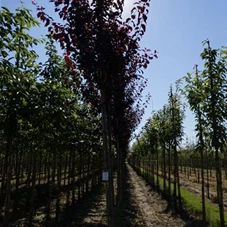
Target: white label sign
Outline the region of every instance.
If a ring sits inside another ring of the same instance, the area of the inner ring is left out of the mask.
[[[108,172],[102,172],[102,180],[104,181],[108,181],[109,176]]]

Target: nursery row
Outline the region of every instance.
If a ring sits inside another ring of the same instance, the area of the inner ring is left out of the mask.
[[[181,187],[201,196],[201,211],[204,224],[208,221],[207,203],[211,202],[217,204],[219,212],[219,223],[217,226],[225,227],[226,196],[227,184],[226,186],[227,168],[227,139],[226,134],[227,130],[226,126],[227,118],[226,110],[227,96],[227,60],[226,56],[227,52],[225,48],[219,49],[212,49],[209,40],[203,42],[205,47],[200,56],[204,62],[204,69],[200,72],[196,64],[193,72],[175,82],[176,86],[175,92],[172,85],[170,88],[168,102],[162,109],[155,111],[149,119],[132,147],[132,151],[129,158],[138,169],[143,168],[144,174],[148,169],[156,176],[157,182],[160,176],[163,182],[163,190],[164,196],[171,193],[171,186],[173,183],[173,208],[176,212],[182,209],[182,198]],[[195,124],[196,140],[189,143],[188,138],[183,145],[185,109],[187,105],[195,115]]]

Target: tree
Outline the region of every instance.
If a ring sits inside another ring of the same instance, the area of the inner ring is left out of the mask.
[[[65,58],[70,63],[70,56],[81,73],[76,75],[82,77],[86,84],[90,93],[96,90],[100,96],[103,134],[104,166],[104,170],[108,170],[109,174],[109,180],[106,186],[107,196],[107,206],[108,226],[113,225],[114,207],[114,197],[112,169],[112,152],[111,150],[113,126],[111,113],[112,103],[116,89],[117,81],[120,88],[121,99],[126,101],[122,107],[124,111],[118,116],[124,116],[125,120],[124,122],[129,128],[133,128],[140,118],[133,109],[132,95],[135,91],[129,89],[143,90],[138,81],[142,79],[142,69],[146,68],[152,58],[147,48],[141,53],[138,43],[146,30],[146,25],[149,1],[138,1],[132,11],[132,16],[125,21],[120,20],[123,9],[123,1],[105,1],[99,0],[90,2],[88,1],[71,1],[51,0],[55,5],[55,11],[59,12],[59,15],[66,23],[61,25],[53,22],[49,16],[45,14],[42,7],[37,7],[38,12],[38,16],[45,24],[52,33],[54,38],[59,41],[66,54]],[[124,145],[128,143],[129,135],[125,137]],[[136,97],[140,97],[141,93],[136,92]],[[133,115],[134,122],[128,119]],[[89,95],[83,92],[85,99]],[[129,99],[125,92],[129,91]],[[119,139],[119,134],[114,136]],[[120,123],[118,119],[116,126]],[[121,152],[118,148],[118,153]]]
[[[215,160],[217,191],[217,197],[219,205],[220,219],[220,226],[225,226],[224,214],[223,199],[222,176],[221,166],[220,159],[220,153],[223,153],[223,142],[226,141],[226,131],[225,122],[226,118],[225,111],[225,99],[226,95],[225,93],[227,84],[226,75],[226,63],[223,57],[219,58],[220,54],[218,50],[210,48],[210,41],[204,41],[204,45],[208,45],[201,54],[201,58],[205,61],[204,65],[204,69],[202,73],[202,79],[204,82],[204,90],[205,98],[203,107],[203,111],[206,115],[207,127],[211,129],[208,132],[212,141],[212,147],[215,151]]]
[[[177,190],[178,192],[178,198],[179,208],[182,209],[181,193],[180,188],[179,168],[178,167],[178,152],[177,148],[182,140],[183,138],[183,128],[184,110],[182,110],[181,105],[180,97],[177,93],[173,94],[172,86],[170,87],[169,98],[170,119],[171,121],[171,129],[170,133],[171,143],[173,150],[174,171],[174,190],[173,194],[174,198],[174,208],[176,212],[178,210],[177,201]]]
[[[197,133],[196,137],[198,138],[198,143],[196,147],[196,150],[200,153],[201,165],[201,173],[202,183],[201,187],[202,195],[202,214],[204,223],[206,223],[206,219],[205,198],[205,191],[204,170],[204,151],[205,147],[204,134],[204,129],[203,129],[206,124],[205,116],[204,115],[202,111],[202,107],[204,100],[204,91],[203,84],[204,86],[202,79],[200,74],[199,76],[197,65],[195,65],[195,69],[196,69],[194,78],[192,78],[192,76],[189,72],[188,74],[185,78],[185,79],[187,83],[184,88],[183,92],[186,97],[191,109],[195,114],[196,123],[195,130]]]
[[[13,144],[14,138],[18,129],[18,123],[20,118],[26,116],[31,116],[31,111],[29,104],[34,97],[29,97],[29,92],[35,91],[35,73],[39,67],[34,62],[38,55],[33,51],[28,49],[34,45],[36,45],[41,41],[27,34],[25,30],[30,28],[39,24],[32,16],[29,9],[22,7],[16,9],[14,14],[4,7],[1,13],[1,19],[0,19],[2,39],[1,46],[1,53],[2,57],[0,66],[1,72],[1,107],[3,115],[2,122],[4,126],[4,135],[7,139],[6,149],[5,151],[4,172],[2,180],[1,195],[4,191],[6,192],[5,199],[5,205],[4,226],[8,226],[9,218],[9,213],[11,190],[11,184],[13,159],[13,154],[15,154],[15,150],[13,148]]]

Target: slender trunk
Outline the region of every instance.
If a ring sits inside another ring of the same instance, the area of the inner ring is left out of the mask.
[[[87,171],[86,169],[87,173],[88,174],[90,175],[90,152],[88,152],[87,163]],[[89,184],[90,178],[91,177],[87,178],[86,183],[86,194],[89,190]]]
[[[224,167],[225,175],[225,180],[227,180],[227,153],[225,149],[224,154],[224,161],[223,159],[224,164],[223,169]]]
[[[47,165],[48,161],[48,157],[49,156],[45,155],[44,168],[44,173],[45,177],[44,175],[45,180],[44,178],[46,184],[48,182],[48,178],[47,180],[48,177],[48,173],[47,175],[48,170],[47,172],[47,167],[48,163]]]
[[[158,193],[160,191],[159,184],[159,160],[158,147],[157,140],[155,145],[156,147],[155,146],[156,154],[156,160],[157,166],[156,167],[157,181],[156,181]]]
[[[85,180],[85,168],[86,160],[85,162],[86,158],[86,155],[83,151],[82,156],[82,197],[84,197],[85,189],[84,185],[85,187],[84,183],[85,184],[84,178]],[[88,176],[88,173],[87,174]]]
[[[102,120],[103,140],[103,154],[104,152],[103,159],[103,170],[108,172],[109,176],[110,174],[111,164],[110,162],[109,164],[110,159],[108,158],[110,157],[109,152],[110,151],[109,144],[109,132],[108,125],[107,106],[108,106],[107,103],[106,91],[105,89],[101,89],[101,102],[102,116]],[[110,180],[111,182],[110,176],[109,177],[108,181],[105,182],[106,197],[107,217],[107,225],[108,227],[112,227],[112,207],[113,209],[111,202],[111,188],[110,190],[111,185]]]
[[[28,166],[28,170],[26,183],[26,187],[29,188],[30,188],[31,179],[32,171],[32,162],[33,164],[32,159],[32,147],[31,147],[28,155],[29,157],[28,156],[29,161]],[[28,202],[29,204],[29,201]]]
[[[67,161],[68,157],[68,155],[69,154],[65,153],[65,157],[64,164],[65,165],[64,168],[64,183],[63,183],[65,187],[66,182],[66,178],[67,174],[66,176],[67,168],[67,163],[68,159]]]
[[[19,209],[18,208],[19,199],[19,195],[18,191],[20,178],[21,164],[22,154],[21,152],[19,156],[19,150],[17,146],[16,157],[16,178],[15,193],[14,209],[15,210]]]
[[[57,161],[57,192],[56,205],[55,220],[57,223],[59,219],[60,207],[60,198],[61,182],[61,177],[62,165],[61,161],[62,157],[61,150],[58,154]]]
[[[42,173],[42,160],[43,162],[42,157],[42,153],[40,149],[39,156],[39,168],[38,179],[38,183],[41,184],[41,180],[42,176],[41,177]]]
[[[219,208],[220,216],[220,227],[225,227],[224,212],[223,195],[222,178],[222,174],[220,166],[220,162],[219,153],[218,149],[216,147],[215,153],[216,169],[216,175],[217,191],[217,196]]]
[[[32,185],[30,191],[30,206],[29,217],[29,221],[28,226],[30,227],[34,226],[32,224],[34,212],[34,207],[35,193],[36,177],[36,160],[37,162],[36,155],[37,157],[37,153],[34,148],[34,151],[32,147],[33,158],[33,162],[32,175]],[[39,151],[40,153],[40,150]]]
[[[177,181],[178,193],[178,197],[179,207],[180,211],[182,208],[182,199],[181,194],[180,179],[179,175],[178,160],[178,154],[177,157]]]
[[[69,154],[65,153],[65,159],[64,166],[65,164],[64,169],[64,187],[66,184],[67,173],[68,159],[68,155]]]
[[[204,224],[206,221],[206,216],[205,201],[205,187],[204,172],[204,158],[203,149],[201,149],[201,173],[202,183],[201,187],[202,195],[202,213]]]
[[[12,135],[9,135],[7,138],[7,144],[6,153],[8,158],[6,162],[8,163],[8,165],[6,169],[6,192],[4,206],[5,207],[4,218],[3,227],[8,227],[9,225],[10,207],[11,188],[12,168]]]
[[[70,187],[71,182],[71,178],[72,172],[71,174],[72,168],[72,151],[70,151],[68,161],[68,173],[67,184],[68,182],[67,187],[67,207],[70,203],[70,189],[71,185]]]
[[[48,155],[48,161],[47,176],[47,182],[49,186],[51,179],[51,154],[49,150]]]
[[[111,136],[112,138],[111,129],[112,128],[110,116],[109,111],[110,113],[110,108],[108,104],[107,106],[107,121],[108,139],[109,146],[108,147],[109,151],[108,154],[109,172],[109,186],[110,200],[111,218],[111,225],[112,227],[115,226],[115,208],[114,193],[113,176],[113,158],[112,145]]]
[[[153,152],[152,157],[153,157],[152,160],[152,184],[154,187],[155,183],[155,155]]]
[[[76,162],[75,157],[75,152],[73,149],[71,152],[72,162],[71,175],[70,173],[71,177],[71,181],[69,186],[70,186],[72,193],[72,197],[71,200],[73,205],[75,202],[75,160]],[[79,185],[80,183],[80,179],[78,179]],[[81,169],[81,163],[80,165],[80,171]],[[79,196],[78,199],[80,199]],[[80,155],[81,157],[81,154]]]
[[[50,226],[50,215],[51,209],[52,193],[55,182],[55,178],[56,166],[56,159],[57,155],[55,150],[53,153],[52,159],[53,157],[52,162],[52,175],[49,182],[49,188],[48,201],[46,209],[46,221],[45,226],[48,227]]]
[[[117,194],[117,199],[118,209],[120,210],[122,209],[123,195],[122,180],[123,182],[122,173],[122,152],[120,148],[119,134],[118,133],[117,140],[117,189],[118,187]]]
[[[204,172],[204,151],[203,151],[205,146],[204,144],[203,133],[203,129],[201,121],[202,121],[202,114],[200,110],[200,106],[198,106],[198,112],[199,128],[199,140],[201,145],[200,149],[201,163],[201,173],[202,183],[201,187],[202,195],[202,215],[204,223],[206,223],[206,216],[205,199],[205,189]],[[199,174],[199,171],[198,172]]]
[[[4,165],[4,170],[2,176],[1,192],[0,194],[1,196],[3,195],[5,191],[6,184],[5,180],[6,181],[8,169],[9,163],[9,154],[10,156],[9,151],[7,147],[5,154]],[[9,138],[8,139],[9,141]],[[7,142],[8,144],[8,141]]]
[[[163,183],[164,187],[163,195],[164,193],[164,199],[166,196],[166,159],[165,155],[166,151],[166,146],[164,142],[163,144],[163,171],[164,169],[163,173],[163,177],[164,183],[163,181],[164,185]]]
[[[168,194],[170,198],[171,196],[171,147],[169,142],[168,151]]]
[[[82,155],[80,152],[79,156],[78,171],[78,200],[82,199],[81,198],[81,184],[82,176],[81,178],[82,170]]]
[[[118,133],[117,140],[117,147],[116,145],[117,153],[117,207],[118,211],[117,216],[117,224],[120,224],[121,222],[121,214],[123,210],[123,179],[123,163],[122,150],[120,146],[120,138]]]

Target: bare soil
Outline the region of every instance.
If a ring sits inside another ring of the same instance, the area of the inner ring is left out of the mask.
[[[188,176],[182,173],[180,173],[180,179],[182,187],[193,193],[198,195],[200,198],[202,193],[201,190],[201,176],[200,178],[200,182],[198,182],[198,175],[192,174],[188,179]],[[214,196],[215,198],[217,194],[216,186],[216,182],[215,173],[213,173],[212,177],[209,177],[209,193],[210,197],[209,201],[218,207],[218,206],[215,202]],[[223,193],[224,207],[226,213],[227,211],[227,181],[224,176],[222,181],[223,185]],[[205,186],[205,193],[207,197],[207,189]],[[207,177],[206,176],[206,174],[204,174],[206,180]],[[199,171],[201,170],[196,170]]]
[[[191,175],[189,177],[188,173],[179,173],[181,187],[185,189],[190,192],[195,193],[193,194],[197,195],[200,199],[202,195],[201,186],[201,175],[200,177],[200,181],[198,181],[198,171],[202,171],[200,169],[196,169],[197,173],[196,174],[192,171]],[[216,183],[215,171],[212,171],[212,176],[209,176],[209,200],[207,197],[207,186],[205,186],[205,191],[206,199],[218,208],[217,199],[216,200],[217,196]],[[224,209],[226,213],[227,211],[227,181],[224,175],[222,180],[223,188],[223,195]],[[204,176],[205,180],[205,183],[207,183],[206,178],[207,180],[207,175],[205,170]],[[159,171],[159,176],[163,177],[162,173],[163,172]],[[173,180],[174,176],[172,172],[171,174],[171,178],[173,182]]]
[[[162,227],[167,227],[167,226],[171,227],[196,226],[191,224],[193,223],[189,220],[182,220],[179,215],[174,215],[170,212],[167,212],[168,205],[166,201],[161,199],[160,195],[151,189],[151,188],[141,177],[137,175],[135,171],[129,166],[129,185],[130,185],[129,189],[131,196],[132,200],[132,204],[138,211],[136,220],[133,220],[136,222],[134,226],[153,227],[151,226]]]
[[[168,202],[162,199],[160,195],[152,189],[150,185],[148,185],[142,177],[138,176],[136,172],[129,166],[127,166],[127,171],[126,184],[124,196],[124,209],[122,212],[122,217],[120,225],[118,227],[171,227],[200,227],[202,226],[200,222],[189,218],[182,218],[182,216],[174,214],[168,208]],[[60,216],[60,220],[58,223],[52,222],[51,226],[56,227],[64,226],[65,227],[106,227],[106,204],[105,193],[103,184],[101,184],[96,186],[92,189],[73,205],[69,206],[63,205],[67,201],[66,193],[61,193],[61,198],[63,208]],[[45,209],[37,209],[34,219],[34,227],[39,227],[44,226],[45,214],[44,216]],[[25,219],[21,219],[16,223],[10,226],[25,226]],[[115,181],[115,190],[116,188],[116,179]],[[53,214],[54,212],[54,206],[53,208]]]

